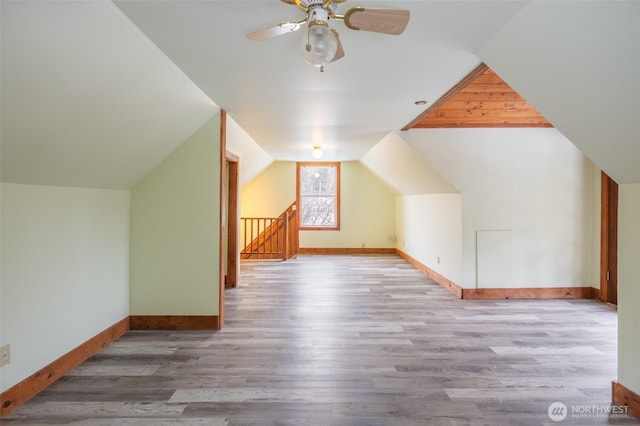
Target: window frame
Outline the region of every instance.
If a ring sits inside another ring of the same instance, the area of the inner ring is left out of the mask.
[[[298,226],[299,230],[322,230],[333,231],[340,230],[341,205],[340,202],[341,185],[340,172],[340,162],[297,162],[296,173],[296,203],[298,212],[297,216],[298,220]],[[306,226],[302,224],[302,199],[300,179],[301,177],[301,169],[304,167],[333,167],[336,171],[336,187],[335,202],[336,216],[335,225],[329,226]]]

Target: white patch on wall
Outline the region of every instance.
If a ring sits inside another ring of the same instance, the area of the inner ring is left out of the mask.
[[[513,287],[513,255],[512,230],[478,230],[476,233],[477,251],[477,288],[509,288]]]

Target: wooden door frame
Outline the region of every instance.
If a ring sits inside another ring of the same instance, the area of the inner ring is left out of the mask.
[[[239,247],[238,249],[239,209],[238,203],[239,197],[239,157],[228,151],[226,153],[226,165],[228,169],[227,177],[228,177],[227,205],[228,209],[227,214],[227,225],[226,276],[225,289],[236,288],[239,283]]]
[[[239,211],[238,207],[239,193],[239,158],[226,150],[227,115],[225,110],[221,110],[220,125],[220,219],[219,228],[220,232],[219,251],[219,281],[218,330],[224,326],[224,293],[228,283],[234,287],[239,284],[238,229]]]
[[[617,304],[617,256],[618,252],[617,247],[618,225],[618,184],[605,173],[601,171],[601,245],[600,268],[600,299],[606,302]]]

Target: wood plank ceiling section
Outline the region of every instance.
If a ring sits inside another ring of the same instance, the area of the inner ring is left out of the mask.
[[[546,119],[485,64],[481,64],[461,81],[411,122],[401,130],[407,130],[417,128],[479,128],[554,127]]]

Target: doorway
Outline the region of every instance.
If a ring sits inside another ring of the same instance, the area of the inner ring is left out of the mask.
[[[600,299],[607,302],[617,305],[617,247],[618,225],[618,184],[605,173],[601,172],[601,247],[600,290]]]
[[[238,195],[239,189],[238,185],[239,173],[239,158],[235,155],[227,151],[226,155],[227,177],[227,215],[226,226],[227,232],[226,255],[225,253],[226,261],[225,289],[235,288],[238,286],[239,276],[238,224],[239,217],[238,210]]]
[[[221,110],[220,133],[220,236],[219,285],[218,328],[221,329],[224,325],[224,293],[226,289],[238,287],[239,282],[239,270],[238,231],[239,211],[238,207],[239,193],[239,157],[226,150],[226,111]]]

